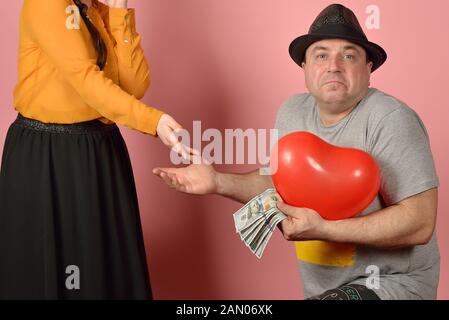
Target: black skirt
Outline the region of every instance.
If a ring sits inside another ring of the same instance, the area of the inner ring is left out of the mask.
[[[104,124],[97,120],[73,124],[47,124],[19,116],[9,128],[4,147],[0,177],[0,299],[152,299],[134,179],[126,145],[117,126]]]

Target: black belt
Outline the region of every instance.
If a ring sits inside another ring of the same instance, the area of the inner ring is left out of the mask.
[[[109,125],[102,122],[98,120],[92,120],[88,121],[69,124],[46,123],[33,119],[25,117],[19,113],[16,119],[13,124],[23,127],[39,131],[44,131],[54,133],[82,134],[83,134],[101,131],[106,131],[118,129],[118,127],[114,124]]]

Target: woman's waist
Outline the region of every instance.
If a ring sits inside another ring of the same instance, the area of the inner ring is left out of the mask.
[[[104,117],[96,110],[84,103],[81,104],[69,102],[71,103],[42,103],[42,101],[33,101],[32,103],[25,101],[17,101],[15,100],[13,104],[15,110],[25,117],[46,123],[69,124],[84,122],[96,119],[106,124],[114,124],[114,122]]]
[[[100,118],[83,121],[76,122],[72,123],[66,123],[46,122],[29,117],[24,115],[19,112],[17,117],[13,124],[19,126],[30,129],[54,133],[81,134],[103,131],[115,130],[119,128],[112,122],[104,118]]]

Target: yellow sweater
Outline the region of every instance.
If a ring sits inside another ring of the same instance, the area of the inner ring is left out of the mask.
[[[14,108],[24,116],[48,123],[73,123],[96,119],[106,123],[118,123],[155,136],[157,124],[163,113],[159,110],[148,106],[138,100],[143,97],[150,83],[149,68],[140,44],[141,39],[135,28],[135,9],[110,8],[96,0],[92,1],[88,14],[104,40],[108,50],[107,64],[102,72],[96,64],[96,52],[89,32],[80,15],[77,6],[70,0],[24,0],[20,18],[20,33],[18,65],[18,82],[14,91]]]

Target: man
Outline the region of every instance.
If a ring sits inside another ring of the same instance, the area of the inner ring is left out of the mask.
[[[369,86],[370,74],[385,62],[387,55],[381,47],[367,40],[353,12],[342,5],[334,4],[324,9],[312,24],[308,34],[297,38],[290,45],[290,55],[297,64],[304,69],[306,83],[309,93],[296,95],[287,100],[278,112],[275,126],[279,131],[279,138],[293,131],[308,131],[335,145],[361,149],[371,154],[380,165],[382,178],[380,191],[370,206],[355,218],[336,221],[323,220],[313,209],[292,207],[279,202],[278,208],[289,216],[279,226],[285,238],[295,242],[297,255],[306,298],[317,299],[436,299],[439,273],[439,255],[435,231],[438,178],[435,171],[426,129],[416,113],[400,101]],[[273,185],[270,177],[261,175],[256,171],[245,174],[227,174],[216,172],[210,164],[194,164],[184,168],[158,168],[153,171],[168,184],[180,191],[195,194],[216,193],[244,203]]]

